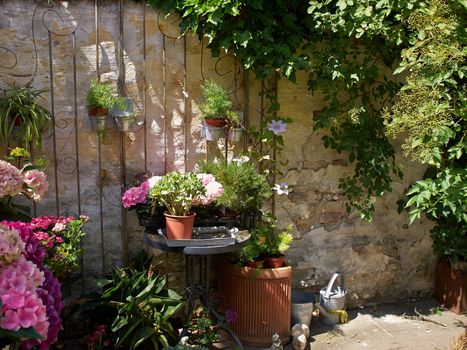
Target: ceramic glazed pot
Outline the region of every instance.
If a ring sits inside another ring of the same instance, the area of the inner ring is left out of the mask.
[[[170,215],[165,212],[166,224],[166,229],[167,239],[175,240],[176,239],[192,239],[192,233],[195,216],[195,214],[190,215],[186,216],[180,216]]]

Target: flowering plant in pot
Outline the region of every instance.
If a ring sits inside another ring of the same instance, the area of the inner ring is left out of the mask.
[[[48,349],[57,341],[58,333],[62,327],[59,315],[63,307],[59,283],[53,275],[44,265],[45,252],[36,239],[29,224],[20,222],[2,221],[0,225],[0,246],[2,250],[0,257],[0,290],[2,291],[0,301],[0,348],[10,345],[10,349],[22,348],[27,349],[35,348]]]
[[[166,207],[167,212],[165,213],[166,221],[167,237],[170,239],[191,239],[192,235],[192,231],[195,215],[191,210],[193,205],[208,204],[218,197],[222,192],[220,185],[216,182],[214,177],[203,174],[172,172],[162,177],[155,186],[149,190],[149,197],[162,204]]]
[[[31,226],[36,237],[45,250],[46,254],[44,263],[62,283],[70,279],[72,274],[78,270],[80,266],[79,263],[80,255],[82,251],[80,243],[85,234],[82,227],[89,219],[83,215],[79,217],[67,217],[43,216],[32,219]]]
[[[46,174],[38,169],[46,164],[39,158],[35,163],[30,163],[30,155],[28,151],[22,148],[15,148],[10,153],[8,160],[21,166],[23,162],[26,164],[19,169],[8,161],[0,160],[0,219],[30,221],[29,207],[15,203],[15,196],[22,195],[37,202],[41,201],[48,188],[48,184]]]

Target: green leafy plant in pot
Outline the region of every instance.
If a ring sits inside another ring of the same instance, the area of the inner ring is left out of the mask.
[[[248,161],[247,157],[240,157],[239,160],[226,164],[223,162],[205,162],[197,164],[201,172],[212,174],[216,179],[223,186],[224,190],[223,194],[216,200],[218,206],[223,207],[226,215],[238,217],[239,221],[239,226],[250,229],[253,228],[261,216],[261,208],[264,202],[272,196],[272,190],[264,175],[260,174],[254,165]]]
[[[204,102],[200,106],[201,113],[199,117],[207,125],[218,127],[223,127],[226,123],[226,113],[231,110],[232,106],[228,92],[221,86],[212,80],[207,80],[201,87]]]
[[[110,83],[111,82],[100,82],[96,80],[93,80],[87,93],[86,98],[89,118],[91,129],[97,130],[100,136],[105,130],[105,121],[110,109],[119,101],[119,98],[114,96],[114,91]]]
[[[51,114],[46,108],[39,104],[39,100],[44,90],[35,90],[28,86],[22,87],[12,84],[7,89],[4,97],[0,98],[0,142],[3,146],[7,146],[10,141],[15,138],[18,140],[18,146],[28,148],[33,144],[38,147],[41,147],[42,134],[51,124]]]
[[[167,211],[165,214],[166,220],[167,239],[191,239],[192,235],[192,231],[195,215],[191,210],[194,198],[202,196],[206,193],[206,189],[200,179],[193,173],[188,173],[172,172],[163,176],[160,180],[149,192],[149,198],[152,198],[166,207]]]

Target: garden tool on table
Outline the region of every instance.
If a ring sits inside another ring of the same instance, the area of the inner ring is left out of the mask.
[[[326,288],[321,289],[320,294],[320,300],[317,306],[320,312],[320,321],[325,324],[330,325],[334,325],[338,323],[348,323],[348,315],[345,309],[345,300],[347,292],[344,288],[344,280],[342,275],[338,272],[335,272],[331,278]],[[341,284],[334,286],[335,282],[340,277]]]

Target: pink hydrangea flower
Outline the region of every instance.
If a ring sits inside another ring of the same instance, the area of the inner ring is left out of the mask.
[[[0,225],[0,266],[3,264],[9,264],[16,260],[24,251],[25,245],[20,236],[18,231],[14,229],[11,229],[4,225]]]
[[[223,194],[224,190],[221,184],[217,182],[214,176],[210,174],[197,174],[197,176],[201,181],[206,189],[206,193],[204,196],[200,196],[193,199],[193,205],[209,205]]]
[[[129,208],[138,204],[141,204],[146,202],[148,197],[150,186],[148,181],[144,181],[140,186],[134,187],[131,188],[126,191],[122,197],[122,201],[123,205],[125,208]]]
[[[40,201],[43,197],[48,188],[49,185],[47,181],[47,177],[45,173],[36,169],[28,171],[24,174],[24,182],[28,187],[27,194],[31,195],[34,201]]]
[[[12,165],[8,162],[0,160],[0,198],[6,196],[14,196],[20,193],[22,189],[23,185],[23,176],[18,168]]]
[[[59,232],[64,230],[65,228],[66,230],[66,224],[62,222],[57,222],[53,228],[52,229],[53,232]]]

